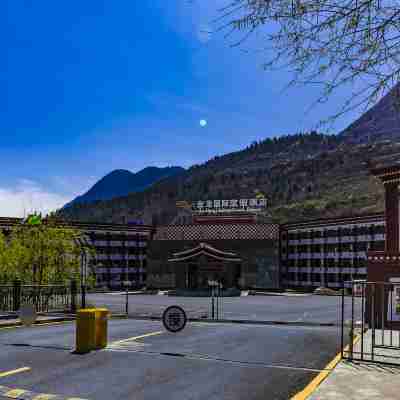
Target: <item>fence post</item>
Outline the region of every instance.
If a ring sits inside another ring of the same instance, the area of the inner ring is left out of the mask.
[[[13,311],[17,311],[20,309],[21,301],[21,281],[17,279],[13,281]]]
[[[77,281],[74,279],[72,279],[70,285],[71,296],[70,301],[70,309],[72,313],[76,312],[77,306],[76,308],[77,292]]]

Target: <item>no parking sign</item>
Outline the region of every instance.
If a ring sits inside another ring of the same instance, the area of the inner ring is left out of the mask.
[[[166,329],[171,332],[175,333],[183,330],[186,324],[187,320],[186,313],[181,307],[177,306],[169,306],[164,312],[162,318],[163,324]]]

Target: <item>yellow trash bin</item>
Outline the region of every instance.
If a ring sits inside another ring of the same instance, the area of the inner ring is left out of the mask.
[[[106,347],[107,345],[107,334],[108,316],[109,312],[107,309],[103,308],[96,308],[98,309],[95,309],[96,318],[95,316],[96,321],[95,338],[95,349],[101,349]]]
[[[96,348],[96,316],[95,309],[83,309],[78,311],[77,315],[76,324],[76,346],[75,353],[86,353]]]

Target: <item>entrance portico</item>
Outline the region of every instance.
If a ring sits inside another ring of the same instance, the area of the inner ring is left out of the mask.
[[[168,262],[175,264],[176,287],[182,289],[195,289],[208,288],[209,282],[217,280],[221,282],[225,288],[235,287],[239,287],[239,280],[241,276],[241,265],[242,259],[237,253],[224,251],[217,249],[206,243],[202,242],[199,245],[190,249],[174,253]]]

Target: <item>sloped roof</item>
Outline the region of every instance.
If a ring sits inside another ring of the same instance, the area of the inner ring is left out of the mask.
[[[195,258],[201,255],[205,255],[212,258],[223,261],[227,261],[240,262],[241,258],[236,254],[237,253],[224,251],[217,249],[212,246],[202,242],[197,246],[191,249],[173,253],[173,257],[167,260],[173,262],[178,262],[187,260]]]

